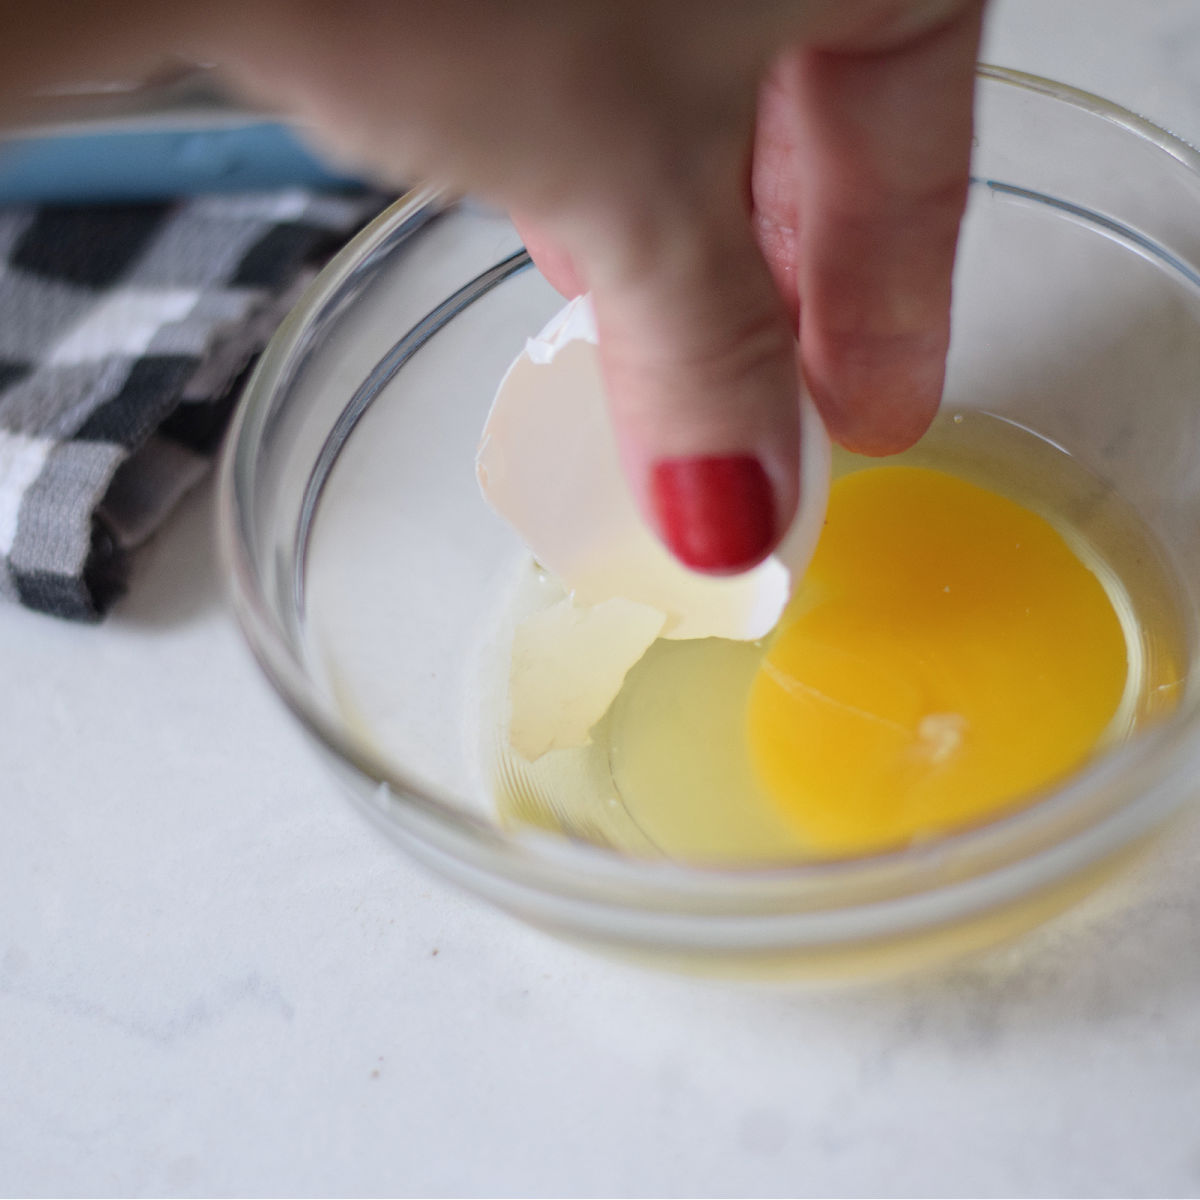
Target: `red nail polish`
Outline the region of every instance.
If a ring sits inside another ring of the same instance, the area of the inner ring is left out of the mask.
[[[731,573],[747,569],[761,560],[773,546],[776,526],[773,492],[765,471],[758,459],[751,455],[735,455],[665,459],[655,464],[651,473],[651,496],[666,544],[677,558],[692,569],[715,574]]]

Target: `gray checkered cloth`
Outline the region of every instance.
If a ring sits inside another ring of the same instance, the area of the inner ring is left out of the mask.
[[[126,586],[130,552],[156,528],[183,493],[203,474],[222,432],[244,370],[323,259],[382,205],[379,196],[336,196],[293,190],[272,193],[204,196],[172,204],[0,209],[0,596],[60,617],[96,621]]]

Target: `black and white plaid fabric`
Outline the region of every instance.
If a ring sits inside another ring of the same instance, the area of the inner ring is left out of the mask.
[[[0,209],[0,596],[60,617],[96,621],[124,589],[130,551],[150,534],[182,494],[202,475],[230,412],[239,379],[319,264],[383,203],[378,196],[337,196],[291,190],[273,193],[204,196],[163,205]]]

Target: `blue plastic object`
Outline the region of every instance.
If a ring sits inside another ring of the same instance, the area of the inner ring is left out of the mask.
[[[217,124],[202,128],[170,127],[113,127],[89,132],[22,135],[0,142],[0,204],[146,201],[202,192],[263,190],[287,186],[346,189],[362,186],[362,181],[337,172],[308,150],[289,128],[277,122],[267,121],[244,124]]]

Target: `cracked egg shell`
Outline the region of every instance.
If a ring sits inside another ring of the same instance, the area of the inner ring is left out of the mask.
[[[484,498],[517,532],[538,562],[558,578],[579,606],[596,605],[617,597],[656,609],[666,617],[661,636],[678,639],[712,637],[746,640],[760,639],[775,625],[812,556],[823,522],[830,481],[830,442],[808,396],[802,399],[802,491],[798,517],[776,551],[754,569],[733,577],[709,577],[684,568],[664,548],[639,515],[622,472],[608,416],[596,345],[596,329],[589,298],[572,300],[525,348],[502,379],[486,423],[475,463]]]

